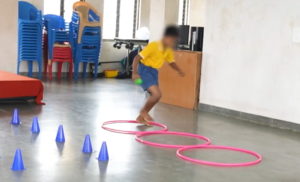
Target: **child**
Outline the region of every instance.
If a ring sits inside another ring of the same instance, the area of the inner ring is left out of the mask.
[[[177,26],[168,26],[165,30],[164,34],[161,40],[150,43],[134,58],[132,79],[135,80],[139,78],[143,81],[141,85],[144,90],[150,92],[150,97],[142,109],[141,108],[140,114],[136,120],[140,123],[146,124],[148,127],[152,125],[148,122],[153,120],[149,114],[149,112],[161,98],[161,92],[158,85],[158,70],[164,63],[166,60],[172,68],[177,71],[180,76],[184,76],[184,72],[177,66],[175,62],[173,53],[173,49],[177,44],[179,33]]]

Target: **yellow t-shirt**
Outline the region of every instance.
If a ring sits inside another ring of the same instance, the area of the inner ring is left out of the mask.
[[[142,50],[139,54],[142,58],[141,62],[145,65],[153,68],[158,69],[163,66],[164,61],[170,62],[168,63],[174,62],[174,57],[173,50],[168,48],[164,49],[162,43],[159,41],[154,41],[156,42],[152,42],[147,45],[144,50]]]

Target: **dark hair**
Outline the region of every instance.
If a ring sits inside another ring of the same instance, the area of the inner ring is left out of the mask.
[[[179,36],[179,31],[178,27],[174,25],[171,25],[166,27],[164,32],[164,36],[169,36],[178,38]]]

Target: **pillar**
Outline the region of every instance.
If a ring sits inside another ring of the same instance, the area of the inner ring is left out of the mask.
[[[205,12],[206,0],[190,0],[189,18],[189,25],[192,26],[199,26],[204,27],[205,19]]]
[[[1,1],[0,11],[2,16],[0,16],[1,25],[0,36],[1,41],[0,44],[1,49],[0,50],[1,59],[0,60],[0,68],[1,70],[10,72],[15,73],[17,72],[17,64],[18,36],[18,1],[13,0],[10,0],[6,1]],[[4,88],[0,88],[0,90],[2,89]]]
[[[140,11],[140,21],[139,25],[141,25],[138,27],[149,27],[150,13],[150,4],[151,0],[141,0]]]
[[[152,41],[159,40],[162,36],[165,26],[172,24],[176,24],[178,23],[179,13],[179,0],[151,0],[150,5],[150,18],[149,25],[150,37],[150,41]]]

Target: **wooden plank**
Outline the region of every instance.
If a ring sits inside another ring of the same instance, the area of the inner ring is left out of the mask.
[[[180,77],[166,62],[159,71],[159,85],[162,92],[162,97],[160,102],[178,106],[187,108],[192,109],[197,109],[199,101],[200,82],[201,72],[202,52],[180,51],[174,51],[176,62],[181,69],[185,72],[185,77]]]

